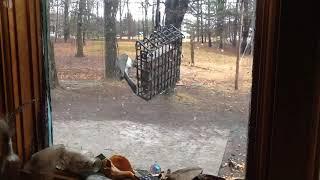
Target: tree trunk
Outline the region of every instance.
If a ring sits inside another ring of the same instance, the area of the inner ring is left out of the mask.
[[[165,11],[166,15],[165,20],[165,25],[169,25],[171,24],[175,26],[176,28],[180,29],[181,27],[182,22],[184,18],[184,16],[188,8],[188,5],[190,0],[166,0],[165,5]]]
[[[96,5],[96,16],[98,20],[99,17],[99,2],[97,0]]]
[[[243,18],[243,0],[241,3],[240,17],[239,34],[239,40],[237,50],[238,50],[237,55],[236,65],[235,82],[235,90],[238,90],[239,73],[240,60],[241,52],[241,44],[242,34]]]
[[[48,45],[49,53],[49,63],[50,61],[49,68],[49,80],[50,88],[53,89],[57,87],[59,87],[59,83],[57,73],[55,61],[54,48],[52,41],[50,40]]]
[[[212,41],[211,32],[209,32],[208,35],[208,47],[212,47]]]
[[[144,10],[145,8],[145,13],[144,24],[145,24],[144,31],[145,29],[144,33],[144,37],[147,37],[148,35],[148,0],[145,0],[145,5]]]
[[[87,45],[86,44],[86,33],[87,32],[83,31],[82,40],[83,46]]]
[[[224,27],[225,11],[224,13],[225,9],[225,0],[218,0],[217,17],[217,33],[219,37],[219,48],[222,49],[224,48]]]
[[[154,31],[155,25],[155,0],[153,0],[152,5],[152,28]]]
[[[254,23],[253,23],[252,27],[253,29],[251,37],[251,42],[250,55],[253,55],[254,47],[254,36],[255,32],[254,31],[255,27],[255,23]],[[255,21],[255,17],[253,20],[253,22]]]
[[[201,41],[200,40],[200,0],[197,0],[197,12],[196,16],[197,20],[196,19],[197,26],[196,28],[197,42]]]
[[[207,36],[208,35],[204,34],[204,43],[207,43]]]
[[[232,26],[231,23],[232,25],[231,21],[231,17],[229,14],[228,19],[228,33],[226,33],[228,37],[229,39],[230,37],[230,41],[228,42],[232,43],[232,28],[231,30]]]
[[[185,15],[188,9],[188,5],[190,1],[191,0],[166,0],[165,3],[165,15],[166,13],[165,20],[165,25],[172,25],[176,27],[177,29],[181,29],[181,25]],[[173,94],[174,90],[174,88],[170,88],[166,91],[168,95]]]
[[[141,23],[142,25],[143,38],[145,38],[145,17],[142,17]],[[144,14],[144,2],[141,2],[141,11],[142,9],[141,14]]]
[[[119,17],[120,15],[119,20],[119,31],[120,41],[122,38],[122,15],[123,11],[122,4],[122,0],[119,0]]]
[[[56,10],[56,19],[55,34],[55,42],[57,42],[58,35],[58,31],[59,27],[58,28],[59,24],[59,0],[56,0],[56,7],[57,5]]]
[[[89,23],[90,19],[91,6],[90,8],[88,1],[89,0],[85,0],[84,12],[83,23],[82,34],[83,32],[82,38],[83,46],[87,45],[86,44],[86,38],[88,37],[88,33],[87,31],[88,27],[87,27]]]
[[[65,0],[64,3],[64,42],[66,43],[70,36],[70,30],[69,15],[69,0]]]
[[[202,7],[203,9],[203,4],[202,0],[201,0],[200,9],[200,13],[201,27],[201,43],[204,43],[204,29],[203,16],[203,12]]]
[[[249,0],[243,0],[243,23],[242,38],[241,49],[241,53],[244,53],[245,51],[246,46],[247,48],[247,42],[248,44],[247,40],[249,35],[250,23],[249,6]]]
[[[210,0],[208,0],[207,4],[208,2],[208,47],[212,47],[211,32],[212,34],[211,29],[211,20],[210,22],[211,18],[211,4]]]
[[[253,8],[252,6],[253,11],[251,15],[252,17],[252,22],[251,29],[252,27],[251,38],[251,42],[250,55],[253,55],[254,47],[254,42],[255,26],[256,18],[255,13],[256,5],[256,1],[253,1]]]
[[[156,7],[156,11],[155,26],[155,30],[156,28],[157,30],[160,25],[160,0],[157,0]]]
[[[85,5],[85,0],[79,0],[79,9],[77,23],[77,38],[76,36],[77,51],[75,56],[78,57],[84,57],[83,46],[83,17]]]
[[[130,41],[132,33],[133,32],[132,29],[132,25],[131,18],[128,17],[131,16],[129,6],[129,0],[126,1],[127,9],[127,14],[128,28],[128,38]]]
[[[237,45],[237,38],[238,26],[238,22],[237,24],[238,20],[238,13],[239,15],[238,11],[239,5],[239,0],[237,0],[236,5],[236,11],[234,16],[233,31],[233,38],[232,43],[233,47],[236,47]]]
[[[191,58],[191,63],[190,61],[191,66],[194,66],[195,62],[194,64],[194,35],[191,35],[190,40],[190,44]]]
[[[117,73],[116,72],[116,64],[117,54],[116,33],[116,18],[118,6],[118,0],[104,0],[104,23],[105,43],[105,78],[115,78]]]

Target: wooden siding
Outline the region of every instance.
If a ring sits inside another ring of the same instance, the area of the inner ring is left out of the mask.
[[[46,113],[42,113],[46,110],[46,90],[44,72],[44,59],[42,43],[41,0],[30,0],[26,1],[20,0],[1,0],[0,7],[1,21],[1,67],[3,79],[2,84],[5,102],[4,103],[6,114],[9,114],[21,108],[21,112],[16,113],[14,117],[7,120],[13,131],[14,148],[22,160],[28,160],[33,152],[35,152],[47,145],[49,143],[43,143],[45,137],[44,135],[47,131],[45,121],[44,121]]]

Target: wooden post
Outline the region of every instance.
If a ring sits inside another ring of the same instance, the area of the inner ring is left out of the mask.
[[[240,61],[241,47],[242,32],[243,16],[243,0],[241,2],[240,18],[239,31],[239,39],[237,49],[238,50],[237,55],[236,65],[235,82],[235,90],[238,90],[239,68]]]

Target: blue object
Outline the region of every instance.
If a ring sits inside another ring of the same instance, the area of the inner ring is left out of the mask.
[[[161,174],[161,168],[159,164],[158,165],[156,161],[153,165],[151,165],[150,169],[150,173],[153,175],[157,175]]]

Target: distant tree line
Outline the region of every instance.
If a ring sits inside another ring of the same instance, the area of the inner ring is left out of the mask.
[[[55,42],[59,38],[63,39],[66,42],[72,37],[76,39],[76,43],[77,49],[75,55],[77,57],[83,57],[84,53],[83,48],[87,39],[98,39],[103,38],[105,42],[105,72],[106,78],[112,78],[116,76],[115,62],[117,57],[117,47],[116,40],[118,35],[121,38],[126,35],[130,40],[132,36],[136,36],[140,31],[145,36],[154,29],[156,21],[161,17],[159,12],[160,0],[141,0],[141,9],[144,14],[144,18],[139,20],[134,20],[129,6],[130,0],[49,0],[50,16],[50,25],[49,29],[52,36],[54,36]],[[173,24],[180,29],[185,14],[188,8],[189,0],[165,0],[165,9],[166,17],[163,23],[168,24]],[[152,18],[149,18],[148,13],[148,8],[152,7]],[[115,19],[119,11],[120,18]]]
[[[130,39],[141,31],[145,37],[155,28],[161,20],[164,25],[172,24],[178,28],[186,29],[194,38],[196,42],[207,43],[210,48],[214,45],[223,50],[227,44],[235,47],[241,38],[240,53],[251,52],[252,48],[253,40],[252,36],[254,28],[254,17],[255,0],[139,0],[141,13],[145,17],[139,20],[133,19],[132,10],[129,8],[130,0],[50,0],[50,31],[53,32],[55,40],[62,38],[66,42],[72,37],[76,39],[77,50],[74,56],[79,57],[84,57],[83,48],[87,39],[104,39],[105,43],[105,64],[106,68],[105,73],[106,77],[113,77],[117,74],[115,69],[115,64],[117,53],[117,49],[116,38],[126,36]],[[186,13],[195,18],[195,21],[188,19],[183,21]],[[160,14],[159,7],[162,4],[165,8],[165,14]],[[152,15],[148,14],[150,8],[152,8]],[[239,26],[241,17],[243,23]],[[119,18],[116,18],[118,14]]]
[[[243,13],[242,36],[241,53],[250,53],[253,41],[252,35],[254,30],[255,14],[255,0],[192,0],[189,6],[188,13],[193,16],[197,20],[193,21],[185,21],[184,25],[189,33],[195,36],[195,41],[203,43],[208,43],[208,47],[212,47],[214,42],[218,48],[223,49],[226,45],[230,45],[236,47],[239,37],[240,15],[241,17],[240,8],[242,2],[243,4]]]

